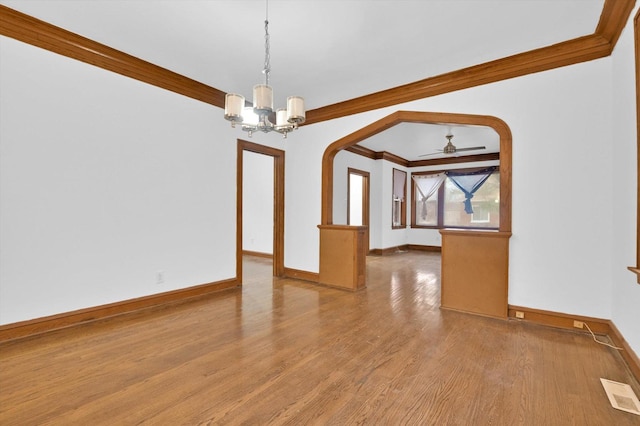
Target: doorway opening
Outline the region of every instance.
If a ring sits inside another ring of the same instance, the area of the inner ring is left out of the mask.
[[[263,158],[251,155],[256,154],[272,157],[273,168],[267,172],[268,179],[273,181],[272,191],[265,191],[272,194],[271,200],[262,199],[263,207],[262,212],[270,212],[264,215],[272,222],[271,242],[272,276],[284,276],[284,270],[284,151],[238,139],[237,154],[236,238],[236,279],[242,284],[243,270],[243,249],[245,245],[244,236],[244,222],[249,219],[243,217],[245,198],[245,178],[248,184],[253,178],[264,180],[265,173],[261,173],[254,165],[259,164],[264,164]],[[259,255],[262,250],[247,250]],[[257,232],[269,233],[263,229]],[[247,196],[251,197],[251,192],[247,191]],[[264,253],[269,249],[263,249]]]
[[[366,226],[365,237],[365,253],[369,252],[370,202],[370,173],[365,171],[350,168],[348,169],[347,190],[347,224],[353,226]]]

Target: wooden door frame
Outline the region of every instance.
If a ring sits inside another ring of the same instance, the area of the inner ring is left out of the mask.
[[[637,151],[637,166],[636,170],[637,186],[636,228],[636,264],[627,268],[637,275],[637,283],[640,284],[640,11],[639,9],[634,18],[634,31],[635,65],[636,102],[636,125],[637,131],[636,135]]]
[[[369,242],[370,234],[370,172],[365,171],[349,167],[347,171],[347,223],[349,226],[350,218],[350,174],[360,175],[363,179],[362,200],[362,207],[363,225],[367,228],[365,232],[365,253],[369,253],[370,241]]]
[[[285,152],[277,149],[247,141],[239,139],[237,141],[237,171],[236,224],[236,277],[238,282],[242,284],[242,266],[243,222],[242,216],[243,208],[243,155],[244,151],[267,155],[273,157],[274,161],[274,188],[273,219],[274,223],[273,236],[273,275],[279,277],[284,276],[285,271],[284,264],[284,188],[285,166]]]

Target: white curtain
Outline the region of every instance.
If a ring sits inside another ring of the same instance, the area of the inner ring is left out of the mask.
[[[420,215],[422,219],[426,219],[427,215],[427,201],[439,188],[446,178],[445,173],[437,173],[439,174],[421,175],[414,175],[412,177],[420,194]]]

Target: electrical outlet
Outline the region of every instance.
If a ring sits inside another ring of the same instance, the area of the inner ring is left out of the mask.
[[[159,286],[160,285],[164,283],[164,272],[162,271],[158,271],[156,274],[156,282]]]
[[[584,323],[582,321],[578,321],[574,320],[573,323],[573,327],[576,328],[583,329],[584,327]]]
[[[525,315],[524,316],[524,312],[520,311],[516,311],[515,316],[516,318],[520,319],[524,319]]]

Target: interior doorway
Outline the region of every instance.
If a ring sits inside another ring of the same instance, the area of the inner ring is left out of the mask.
[[[369,172],[348,168],[347,191],[347,224],[353,226],[366,226],[365,237],[365,253],[369,252],[370,202],[370,176]]]
[[[244,182],[245,176],[245,152],[260,154],[272,157],[273,161],[273,193],[272,202],[264,201],[264,208],[272,212],[273,231],[272,236],[272,270],[273,276],[284,276],[284,155],[284,151],[242,140],[238,140],[237,151],[237,171],[236,222],[236,279],[242,284],[242,267],[244,227],[243,212],[243,200],[245,188]]]

